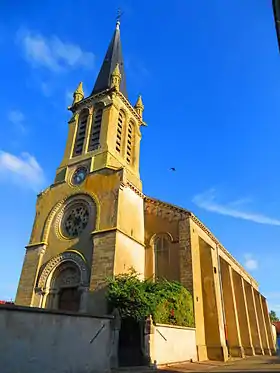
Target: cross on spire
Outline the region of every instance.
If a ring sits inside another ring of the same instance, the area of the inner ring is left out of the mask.
[[[111,84],[111,76],[115,69],[118,63],[121,77],[120,86],[120,92],[127,98],[126,83],[124,68],[124,65],[120,37],[120,19],[123,14],[120,9],[118,9],[117,16],[117,22],[115,30],[104,59],[93,89],[91,95],[95,94],[110,88]]]
[[[124,13],[125,12],[122,12],[120,8],[118,8],[117,13],[116,21],[117,19],[116,26],[118,30],[119,28],[121,18]]]

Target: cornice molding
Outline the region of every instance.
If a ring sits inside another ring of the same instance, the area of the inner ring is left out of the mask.
[[[170,221],[174,220],[178,221],[182,220],[187,217],[190,216],[190,212],[181,208],[158,200],[145,196],[144,198],[145,206],[144,204],[144,209],[146,213],[162,217]]]
[[[123,183],[123,186],[127,186],[128,187],[132,190],[138,195],[142,198],[145,199],[145,195],[137,188],[130,182],[127,179],[126,183]]]
[[[259,286],[257,282],[244,268],[229,252],[219,241],[205,225],[193,214],[191,212],[191,218],[193,222],[197,225],[207,234],[209,238],[211,238],[214,242],[225,255],[240,269],[242,273],[246,274],[247,277],[257,286]]]
[[[91,233],[92,236],[95,236],[101,234],[101,235],[104,234],[114,232],[118,232],[124,235],[130,239],[145,247],[145,243],[140,241],[134,237],[130,235],[118,227],[116,225],[115,227],[102,229],[100,230],[96,230],[92,232]]]

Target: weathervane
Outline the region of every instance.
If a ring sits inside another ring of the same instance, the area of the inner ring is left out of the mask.
[[[120,23],[121,18],[124,13],[125,12],[122,12],[120,8],[118,8],[117,13],[117,17],[116,18],[118,26]]]

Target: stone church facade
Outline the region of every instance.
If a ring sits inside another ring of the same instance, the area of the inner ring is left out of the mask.
[[[64,156],[56,172],[54,183],[38,195],[35,218],[30,240],[27,246],[16,298],[16,304],[26,306],[91,313],[102,315],[107,312],[104,294],[104,285],[106,277],[126,272],[132,267],[144,278],[158,276],[181,282],[193,295],[196,326],[196,341],[199,360],[213,359],[226,360],[229,356],[241,356],[257,354],[271,354],[274,349],[266,300],[259,292],[257,283],[230,254],[196,216],[189,211],[149,197],[142,193],[142,184],[139,173],[139,157],[141,134],[141,127],[146,125],[143,119],[144,106],[140,96],[134,106],[128,100],[120,38],[119,21],[116,28],[92,92],[89,97],[85,98],[81,82],[74,94],[71,107],[72,117],[69,122],[68,136]]]

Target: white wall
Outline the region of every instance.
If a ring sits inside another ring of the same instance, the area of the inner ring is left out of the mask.
[[[99,318],[88,316],[64,314],[58,314],[53,312],[32,308],[15,306],[9,307],[0,305],[0,359],[1,373],[80,373],[105,372],[110,370],[111,336],[110,323],[111,319],[107,318]],[[103,325],[104,326],[98,337],[91,344],[90,342]]]
[[[158,324],[154,326],[154,333],[151,339],[150,351],[151,361],[156,363],[157,365],[174,363],[192,360],[197,361],[196,341],[195,332],[194,328],[181,327],[169,325]]]

